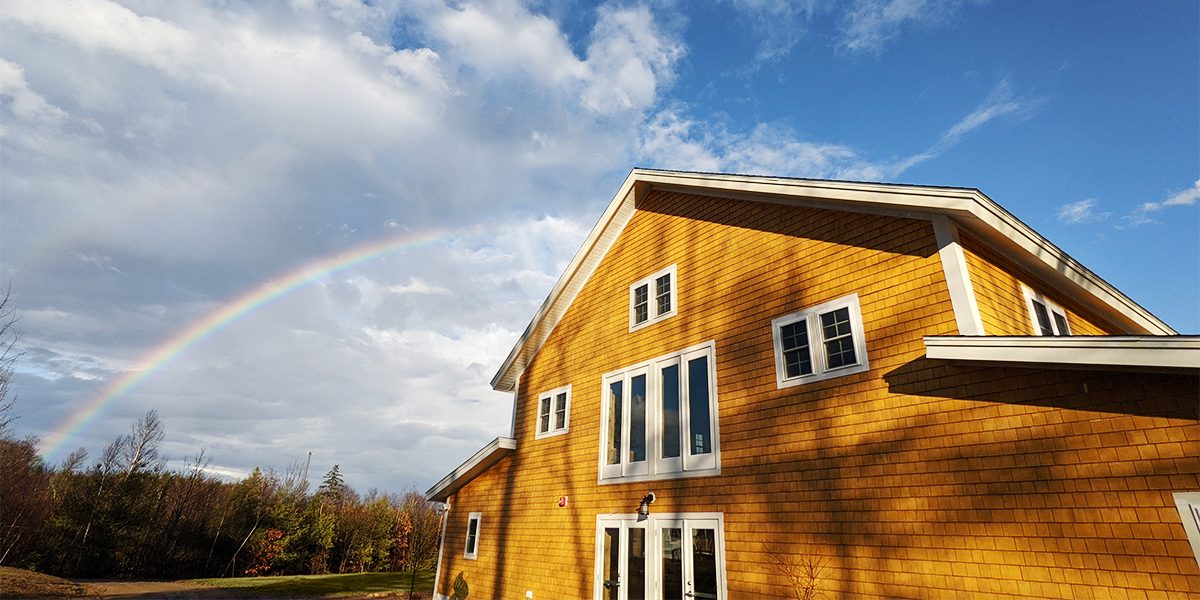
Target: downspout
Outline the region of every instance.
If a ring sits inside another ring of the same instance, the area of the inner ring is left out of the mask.
[[[448,497],[444,503],[445,507],[441,516],[441,529],[439,541],[439,546],[438,557],[433,590],[433,594],[434,600],[447,597],[439,595],[439,587],[445,539],[446,527],[451,506]]]

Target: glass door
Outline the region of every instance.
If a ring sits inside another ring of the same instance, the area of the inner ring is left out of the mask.
[[[647,530],[644,523],[622,519],[599,519],[598,524],[597,557],[595,591],[595,598],[605,600],[646,600],[649,580],[647,574]]]
[[[658,583],[656,587],[658,600],[722,600],[723,579],[718,554],[721,542],[719,538],[720,527],[717,519],[670,519],[656,521],[656,528],[658,547]]]
[[[723,551],[723,530],[720,513],[674,513],[637,520],[637,515],[605,515],[597,517],[596,563],[594,596],[595,600],[725,600],[725,581]]]
[[[699,600],[719,600],[722,587],[719,580],[722,575],[718,567],[718,557],[719,543],[717,538],[718,524],[716,520],[700,519],[689,519],[684,522],[684,556],[685,596]]]

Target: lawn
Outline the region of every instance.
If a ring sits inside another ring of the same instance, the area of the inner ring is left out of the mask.
[[[234,590],[247,595],[259,597],[324,596],[353,596],[409,593],[412,573],[361,573],[357,574],[323,575],[299,575],[295,576],[198,579],[193,581],[206,586]],[[411,591],[425,592],[427,598],[433,587],[433,572],[428,570],[418,572]]]

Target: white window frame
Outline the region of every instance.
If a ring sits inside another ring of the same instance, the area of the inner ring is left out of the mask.
[[[1066,311],[1059,305],[1027,286],[1022,286],[1024,296],[1032,330],[1032,334],[1036,336],[1047,336],[1042,331],[1036,315],[1035,303],[1040,303],[1046,308],[1052,331],[1052,336],[1071,336],[1069,321]],[[1062,322],[1066,327],[1065,331],[1060,330],[1059,323],[1054,319],[1055,315],[1062,317]]]
[[[869,362],[858,294],[854,294],[827,302],[776,318],[771,322],[777,378],[777,387],[780,389],[863,372],[869,370]],[[852,336],[857,363],[828,369],[823,330],[820,323],[820,316],[844,308],[848,308]],[[781,331],[783,327],[805,320],[809,341],[809,350],[813,373],[791,377],[787,376]]]
[[[632,332],[663,320],[678,314],[679,292],[676,264],[667,267],[633,283],[629,287],[629,331]],[[670,285],[671,305],[670,310],[659,313],[655,283],[657,279],[668,274]],[[635,321],[635,290],[643,285],[647,286],[647,320],[639,323]]]
[[[720,474],[720,445],[715,340],[704,343],[604,374],[601,379],[600,436],[598,468],[598,483],[603,484],[716,475]],[[629,448],[631,421],[629,407],[630,380],[640,375],[646,376],[646,460],[635,463],[628,462],[623,455],[616,465],[607,464],[607,454],[610,437],[608,418],[611,403],[610,384],[618,381],[622,382],[621,453],[626,454]],[[707,357],[708,406],[711,441],[709,453],[692,455],[690,451],[691,420],[687,370],[688,361]],[[679,409],[680,417],[679,440],[679,457],[662,457],[662,432],[663,426],[661,388],[662,383],[661,370],[674,365],[679,367]]]
[[[665,526],[683,529],[683,540],[691,539],[689,534],[699,523],[713,522],[716,534],[716,551],[718,600],[728,599],[726,566],[724,520],[722,512],[702,513],[650,513],[647,518],[634,514],[597,514],[594,556],[594,587],[593,598],[600,600],[606,597],[600,575],[603,571],[603,537],[605,527],[618,527],[623,530],[618,543],[622,543],[619,580],[626,580],[627,558],[626,554],[628,529],[646,529],[646,544],[645,553],[648,558],[645,573],[648,597],[657,598],[663,595],[661,566],[662,542],[661,531]]]
[[[542,439],[564,434],[569,431],[571,402],[571,384],[537,394],[535,405],[535,439]],[[565,395],[565,410],[564,423],[561,428],[555,426],[557,409],[556,401],[559,395]],[[541,420],[541,400],[549,398],[549,407],[550,411],[547,429],[543,430]]]
[[[464,546],[464,558],[474,560],[478,557],[479,542],[481,531],[481,512],[473,512],[469,513]],[[475,537],[473,547],[471,543],[470,528],[473,521],[475,524]]]

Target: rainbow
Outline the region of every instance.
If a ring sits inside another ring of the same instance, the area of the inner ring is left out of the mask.
[[[352,268],[385,255],[432,245],[439,241],[472,234],[477,227],[452,232],[445,230],[431,230],[365,244],[337,254],[307,263],[290,272],[263,282],[193,322],[140,358],[121,375],[110,383],[97,395],[65,419],[44,437],[43,456],[50,457],[67,441],[92,422],[110,403],[142,382],[169,363],[188,348],[245,316],[325,276]]]

